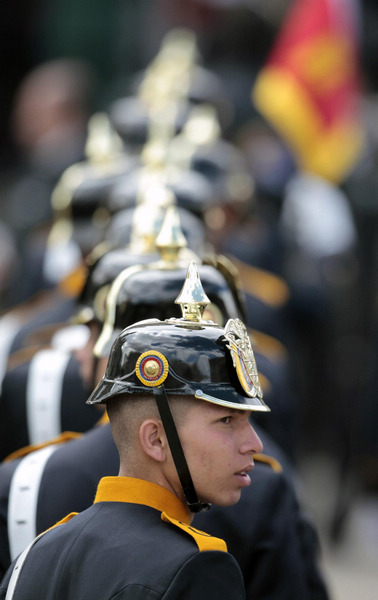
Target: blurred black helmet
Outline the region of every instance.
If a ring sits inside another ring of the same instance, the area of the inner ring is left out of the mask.
[[[169,268],[165,267],[159,269],[159,263],[135,265],[119,274],[113,285],[109,288],[107,302],[105,324],[102,332],[95,346],[95,355],[100,356],[105,356],[109,354],[112,343],[121,330],[132,323],[157,317],[162,320],[173,317],[180,317],[181,309],[173,303],[180,292],[187,269],[188,261],[184,261]],[[211,265],[199,264],[198,269],[202,282],[206,286],[209,303],[206,309],[206,318],[222,325],[231,317],[238,318],[242,316],[240,309],[225,278],[217,268]]]
[[[176,203],[178,207],[182,208],[192,213],[202,219],[208,209],[214,205],[215,201],[214,189],[207,177],[201,173],[180,168],[168,169],[163,165],[160,172],[151,173],[155,179],[158,179],[161,186],[165,186],[172,193],[173,197],[172,201]],[[137,204],[142,190],[146,189],[146,182],[150,176],[149,168],[142,165],[137,168],[124,175],[113,187],[110,191],[107,204],[109,211],[113,213],[128,207],[133,207]],[[146,152],[149,150],[146,146]]]
[[[86,160],[72,165],[65,170],[54,189],[51,198],[51,202],[54,214],[54,222],[49,239],[49,244],[53,245],[55,241],[65,239],[74,241],[80,249],[83,256],[87,255],[97,244],[103,240],[106,227],[110,217],[110,212],[106,204],[111,189],[122,177],[136,166],[136,160],[125,153],[122,143],[111,127],[107,115],[103,113],[95,113],[88,122],[88,133],[86,145]]]
[[[92,320],[96,320],[103,324],[105,317],[105,302],[110,286],[119,274],[126,268],[158,260],[160,256],[155,242],[158,232],[157,227],[161,228],[161,218],[151,211],[139,206],[139,220],[134,218],[128,225],[127,240],[118,239],[119,244],[109,238],[96,246],[86,258],[86,267],[87,271],[86,280],[78,300],[78,313],[75,318],[75,322],[87,323]],[[144,222],[141,230],[139,221]]]
[[[105,240],[108,245],[114,248],[127,246],[131,241],[134,222],[138,215],[139,206],[121,209],[112,216],[105,235]],[[208,251],[209,245],[207,238],[207,234],[204,223],[201,219],[191,212],[177,205],[177,211],[179,218],[182,231],[187,241],[187,245],[200,256],[204,255]],[[159,212],[161,216],[157,215],[156,225],[160,227],[162,226],[166,209],[162,207]],[[160,207],[155,207],[157,212]]]
[[[198,270],[209,299],[205,318],[222,325],[230,318],[245,318],[242,292],[231,264],[226,258],[212,255],[205,258],[206,263],[186,248],[186,240],[180,227],[179,216],[175,207],[168,207],[163,224],[155,243],[160,253],[159,260],[142,261],[126,268],[117,275],[107,293],[104,326],[94,350],[96,356],[107,356],[114,340],[121,330],[135,322],[152,318],[166,319],[173,316],[179,317],[181,312],[175,301],[180,292],[190,262],[194,259],[199,263]]]

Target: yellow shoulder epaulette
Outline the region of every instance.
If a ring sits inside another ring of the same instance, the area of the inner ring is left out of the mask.
[[[269,380],[266,376],[259,371],[258,375],[261,387],[264,394],[267,394],[272,388],[271,382]]]
[[[75,516],[79,514],[78,512],[71,512],[52,526],[46,530],[44,531],[46,532],[56,527],[69,521]]]
[[[254,329],[248,328],[248,332],[252,342],[253,348],[256,348],[260,353],[265,355],[274,360],[287,360],[288,356],[288,351],[284,344],[276,338],[258,330]]]
[[[19,458],[22,458],[33,452],[41,449],[51,445],[65,443],[72,440],[77,438],[82,437],[83,433],[69,431],[65,431],[55,438],[43,443],[25,446],[13,452],[3,459],[3,462],[9,462]]]
[[[257,297],[267,304],[273,307],[278,307],[283,306],[288,302],[290,294],[289,288],[284,279],[275,274],[269,272],[258,268],[243,262],[233,256],[228,256],[238,269],[241,281],[245,291]]]
[[[277,459],[268,455],[263,454],[259,453],[261,454],[257,454],[253,457],[254,461],[256,461],[264,463],[270,465],[274,472],[281,473],[283,470],[281,465]]]
[[[96,423],[95,426],[101,426],[105,425],[109,423],[109,420],[108,415],[106,409],[105,409],[100,418]]]
[[[177,520],[171,517],[164,511],[161,516],[163,521],[171,523],[184,531],[194,539],[198,547],[199,551],[212,551],[214,550],[227,552],[227,546],[224,540],[210,535],[200,530],[198,530],[190,525]]]
[[[84,286],[87,274],[87,270],[84,264],[82,264],[77,266],[74,270],[69,273],[58,283],[58,289],[65,295],[69,297],[77,298],[82,290]]]

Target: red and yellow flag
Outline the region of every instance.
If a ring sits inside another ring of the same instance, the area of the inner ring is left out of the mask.
[[[281,136],[291,150],[301,170],[321,176],[335,183],[341,183],[356,163],[361,152],[364,137],[360,109],[360,77],[358,15],[353,0],[295,0],[286,16],[266,64],[258,75],[252,90],[252,99],[256,107]]]

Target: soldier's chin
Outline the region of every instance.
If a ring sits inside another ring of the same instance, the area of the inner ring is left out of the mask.
[[[222,507],[227,507],[232,506],[238,503],[241,497],[242,491],[243,490],[239,490],[231,494],[227,497],[217,498],[215,497],[210,500],[205,500],[205,502],[208,502],[212,505]]]

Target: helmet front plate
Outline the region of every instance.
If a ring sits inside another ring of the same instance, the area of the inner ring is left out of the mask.
[[[249,336],[244,324],[240,319],[231,319],[226,323],[224,336],[228,342],[227,347],[230,351],[232,358],[233,364],[236,369],[239,381],[242,387],[249,397],[263,399],[263,393],[259,382],[257,366]]]

